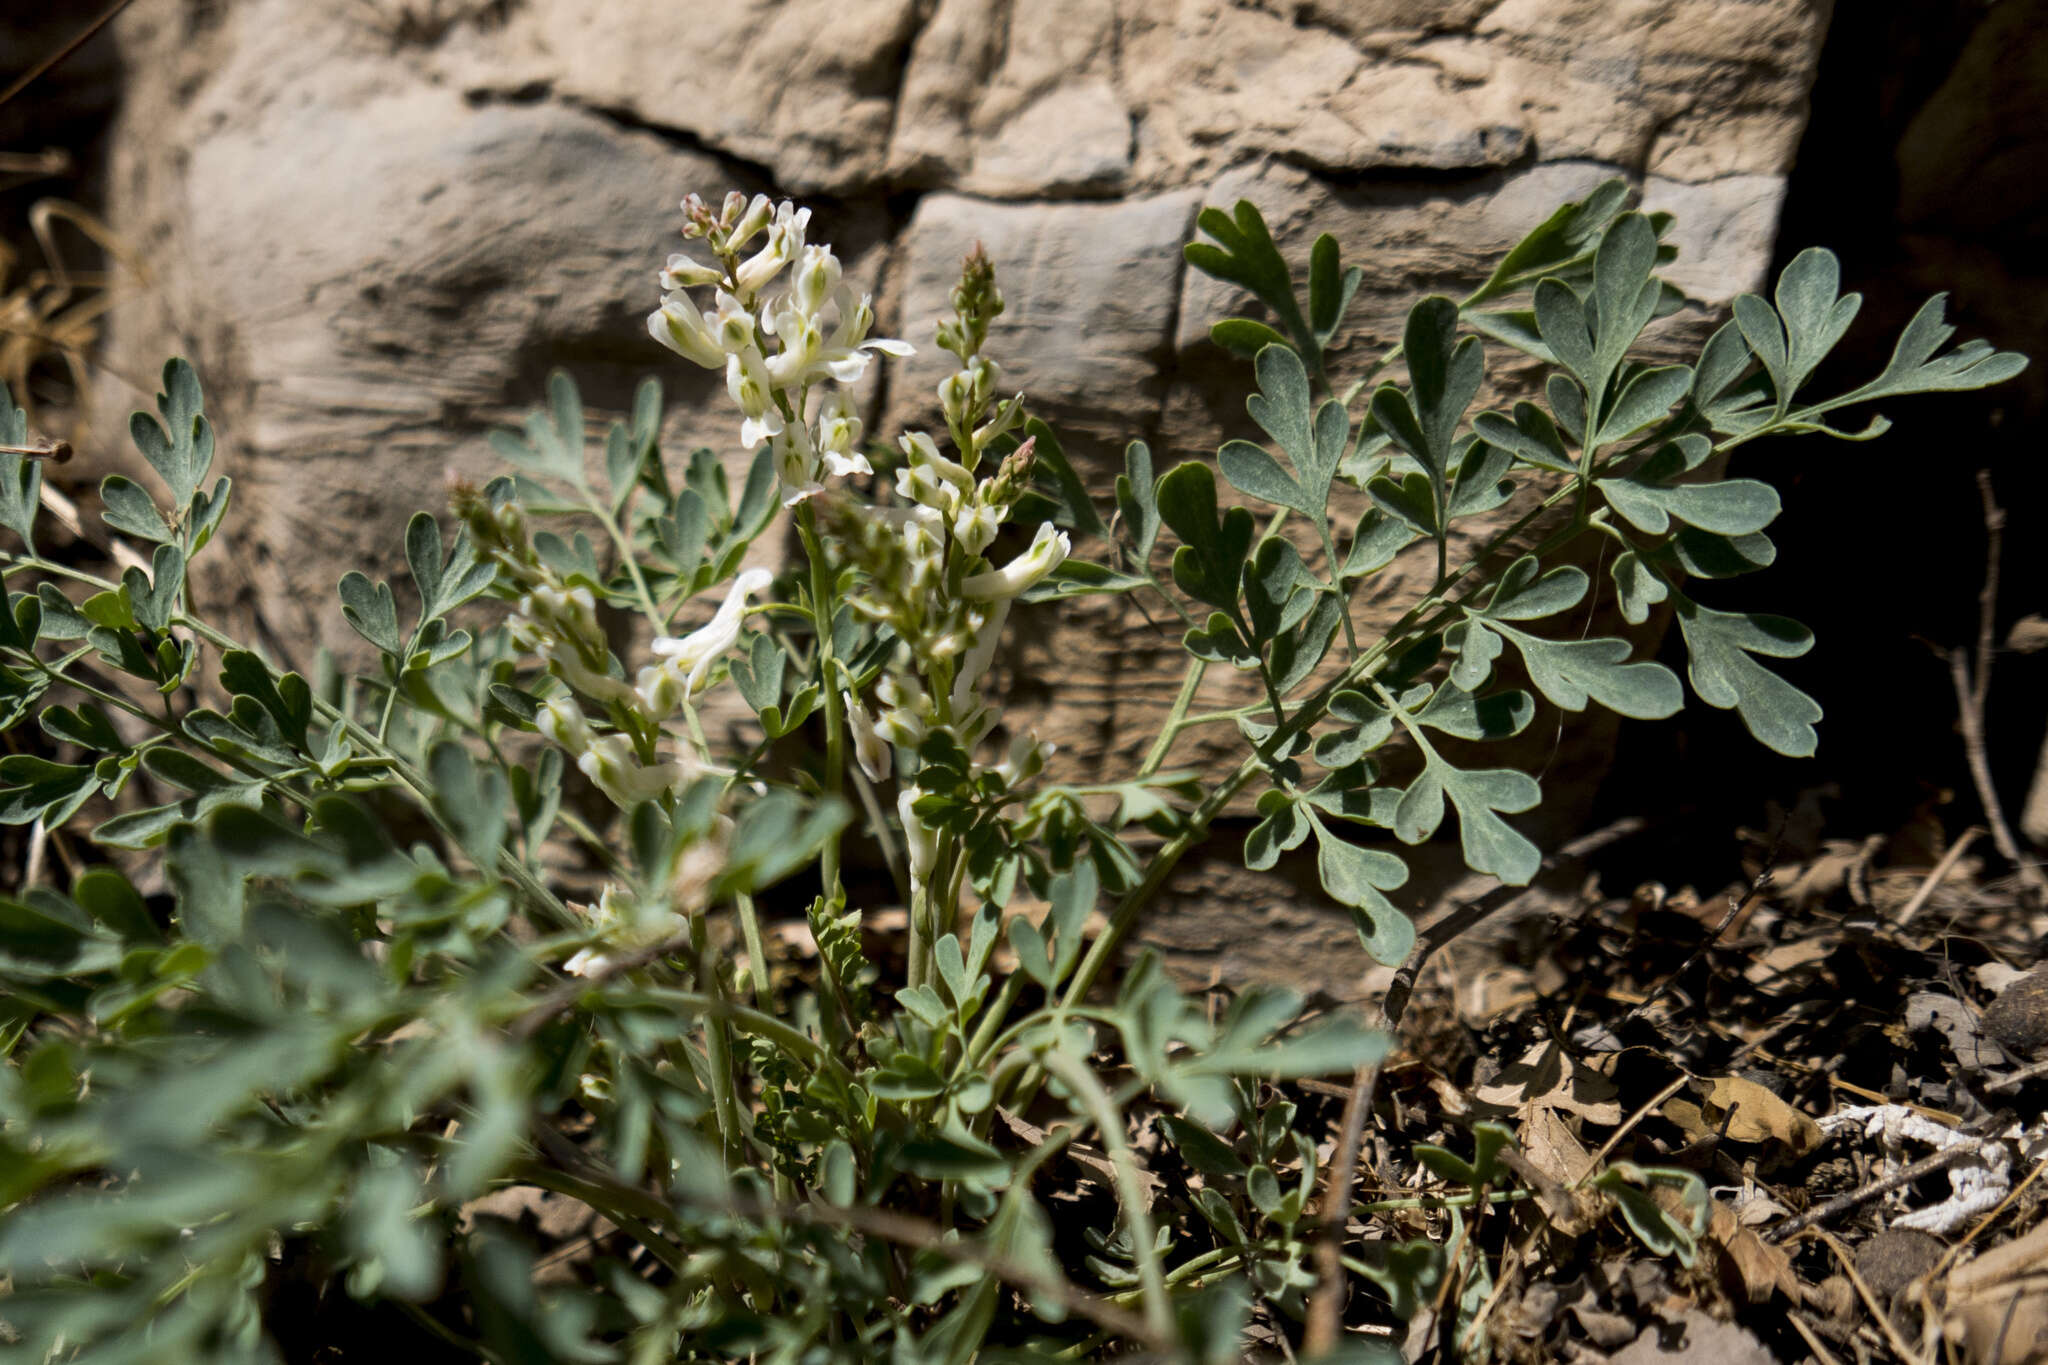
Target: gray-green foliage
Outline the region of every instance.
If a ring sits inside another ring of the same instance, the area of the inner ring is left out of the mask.
[[[1846,404],[1999,381],[2024,362],[1976,343],[1944,353],[1938,300],[1914,320],[1881,378],[1834,400],[1800,391],[1856,312],[1825,252],[1797,257],[1770,302],[1745,297],[1690,368],[1631,360],[1642,327],[1678,302],[1656,275],[1666,220],[1628,212],[1618,181],[1548,219],[1469,298],[1418,303],[1399,348],[1342,394],[1328,380],[1362,271],[1319,237],[1302,297],[1256,208],[1205,211],[1188,260],[1259,298],[1271,319],[1219,322],[1216,341],[1254,362],[1248,410],[1265,441],[1232,441],[1208,462],[1164,469],[1136,442],[1101,507],[1048,426],[995,399],[974,361],[1002,304],[985,260],[970,260],[948,329],[965,379],[947,413],[968,485],[985,440],[1001,497],[1100,543],[1114,564],[1067,558],[1023,596],[1154,592],[1185,619],[1190,668],[1177,707],[1136,773],[1086,786],[1041,780],[1031,745],[996,766],[941,724],[882,746],[903,806],[888,819],[872,742],[849,719],[928,618],[887,575],[889,519],[791,499],[806,562],[764,593],[745,562],[782,511],[786,479],[764,445],[737,486],[711,450],[667,459],[653,380],[591,458],[576,386],[552,377],[547,410],[495,442],[515,473],[456,495],[457,532],[423,511],[404,530],[405,582],[346,574],[335,608],[368,646],[366,674],[282,668],[194,612],[188,564],[214,540],[228,502],[196,376],[178,360],[132,435],[169,498],[116,474],[101,489],[107,526],[147,547],[146,564],[105,580],[36,551],[37,465],[0,455],[8,610],[0,613],[0,729],[42,728],[0,762],[0,822],[81,831],[165,888],[148,898],[110,864],[0,900],[0,1335],[24,1360],[275,1360],[268,1312],[283,1280],[312,1266],[321,1292],[385,1305],[493,1362],[1043,1359],[1086,1340],[1204,1361],[1235,1360],[1247,1312],[1299,1316],[1309,1291],[1319,1129],[1274,1082],[1351,1072],[1385,1047],[1348,1017],[1304,1022],[1294,995],[1248,990],[1214,1011],[1141,957],[1104,993],[1110,956],[1181,858],[1250,793],[1246,863],[1264,869],[1300,849],[1381,962],[1410,953],[1403,850],[1454,823],[1473,869],[1524,883],[1541,854],[1510,820],[1541,800],[1535,778],[1471,755],[1530,726],[1541,704],[1659,718],[1684,702],[1677,675],[1584,624],[1596,582],[1567,553],[1589,531],[1618,542],[1610,577],[1625,621],[1676,615],[1693,692],[1784,754],[1811,753],[1819,709],[1762,663],[1809,647],[1796,623],[1695,602],[1771,558],[1769,485],[1718,476],[1723,455],[1767,433],[1823,432]],[[1456,1256],[1469,1294],[1489,1284],[1458,1209],[1490,1196],[1505,1131],[1480,1126],[1473,1159],[1417,1152],[1448,1183],[1454,1243],[1347,1243],[1347,1267],[1402,1319],[1428,1304]],[[471,1201],[517,1187],[581,1202],[616,1228],[566,1284],[535,1292],[531,1250]],[[1688,1257],[1697,1231],[1645,1192],[1683,1175],[1617,1165],[1591,1182],[1653,1251]],[[909,973],[874,958],[864,930],[896,889],[843,872],[840,848],[858,829],[910,885]],[[1362,638],[1353,606],[1362,584],[1412,548],[1437,566],[1429,588],[1387,634]],[[1490,345],[1516,347],[1553,367],[1542,397],[1475,414]],[[768,973],[758,901],[802,913],[818,953],[808,974]],[[1228,721],[1250,749],[1229,774],[1166,769],[1183,732]],[[636,628],[700,668],[675,689],[627,665]],[[1191,707],[1211,667],[1253,676],[1259,702],[1200,716]],[[693,691],[726,679],[755,719],[708,738]],[[1461,561],[1455,523],[1507,507],[1521,518]],[[1156,1186],[1141,1180],[1127,1115],[1157,1113]],[[565,900],[563,867],[580,860],[604,880],[594,905]],[[1040,1197],[1047,1180],[1080,1193],[1065,1237]],[[25,441],[24,418],[0,390],[0,445]],[[1532,526],[1547,538],[1514,558],[1501,548]],[[1535,689],[1495,685],[1511,659]],[[1405,357],[1405,382],[1370,382]]]

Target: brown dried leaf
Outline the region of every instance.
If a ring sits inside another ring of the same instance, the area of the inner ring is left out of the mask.
[[[1608,1125],[1621,1123],[1623,1113],[1615,1082],[1566,1053],[1553,1042],[1544,1042],[1504,1069],[1488,1084],[1476,1088],[1474,1094],[1483,1103],[1513,1112],[1517,1117],[1525,1119],[1541,1108],[1571,1113],[1589,1122]]]
[[[1780,1144],[1793,1157],[1803,1156],[1818,1146],[1824,1136],[1815,1122],[1758,1083],[1735,1077],[1718,1077],[1706,1083],[1706,1092],[1698,1103],[1673,1098],[1662,1109],[1663,1116],[1680,1127],[1695,1142],[1719,1136],[1735,1142]]]

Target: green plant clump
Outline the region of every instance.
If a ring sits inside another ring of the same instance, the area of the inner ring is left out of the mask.
[[[1405,959],[1415,931],[1388,897],[1451,812],[1472,870],[1524,884],[1541,854],[1510,820],[1542,797],[1528,773],[1452,760],[1529,727],[1541,704],[1663,718],[1685,702],[1676,674],[1561,619],[1597,590],[1571,547],[1600,536],[1623,618],[1677,617],[1693,692],[1782,754],[1811,754],[1820,708],[1767,667],[1812,643],[1796,622],[1724,607],[1722,582],[1771,562],[1772,488],[1720,474],[1728,451],[1769,434],[1876,437],[1831,425],[1839,408],[2007,379],[2024,359],[1950,339],[1936,298],[1911,321],[1881,376],[1838,398],[1802,389],[1858,311],[1824,250],[1797,256],[1769,300],[1746,295],[1689,366],[1630,359],[1645,325],[1676,307],[1665,216],[1630,212],[1619,181],[1555,212],[1466,299],[1425,298],[1370,378],[1333,393],[1328,362],[1362,272],[1321,236],[1300,295],[1256,208],[1203,212],[1191,264],[1252,294],[1272,321],[1225,320],[1214,339],[1251,362],[1256,440],[1164,470],[1135,442],[1112,491],[1092,490],[988,354],[1004,304],[991,261],[970,257],[936,340],[958,363],[939,389],[945,429],[870,442],[853,391],[877,354],[901,354],[798,207],[691,197],[650,332],[687,363],[723,372],[742,421],[743,480],[710,448],[666,458],[656,380],[592,450],[576,386],[555,375],[548,409],[496,442],[511,471],[405,528],[409,586],[346,575],[339,610],[378,659],[366,676],[303,675],[230,638],[193,608],[188,566],[214,543],[230,501],[193,368],[176,360],[132,434],[158,485],[107,478],[104,519],[139,562],[107,580],[38,550],[39,466],[0,455],[8,610],[0,615],[0,818],[64,849],[62,881],[0,900],[0,1353],[30,1361],[275,1361],[288,1304],[360,1302],[401,1355],[531,1362],[1052,1360],[1132,1352],[1203,1362],[1238,1360],[1250,1315],[1290,1331],[1317,1282],[1311,1248],[1331,1186],[1290,1080],[1353,1073],[1385,1044],[1351,1017],[1307,1018],[1292,994],[1249,990],[1212,1009],[1143,957],[1107,973],[1133,925],[1225,808],[1257,808],[1243,859],[1259,869],[1313,840],[1322,885],[1381,963]],[[1185,619],[1186,683],[1142,765],[1115,783],[1062,784],[1036,736],[1008,729],[987,677],[1016,606],[1080,594],[1144,594]],[[1694,1175],[1614,1164],[1585,1186],[1656,1251],[1688,1257],[1705,1197]],[[1452,1245],[1345,1240],[1338,1262],[1384,1323],[1426,1306],[1463,1234]],[[544,1281],[504,1210],[521,1194],[580,1205],[602,1221],[584,1252]],[[1481,1126],[1473,1163],[1430,1149],[1444,1210],[1522,1193],[1494,1160],[1508,1134]],[[1359,589],[1405,552],[1434,566],[1427,591],[1379,635],[1357,623]],[[1471,411],[1501,347],[1549,366],[1540,394],[1504,410]],[[1208,724],[1242,733],[1243,761],[1224,773],[1169,768],[1178,739]],[[812,966],[772,971],[764,909],[816,944]],[[1256,704],[1199,712],[1205,678],[1252,679]],[[24,416],[0,393],[0,446],[25,444]],[[878,928],[889,907],[908,908],[900,955]],[[1510,653],[1535,692],[1494,683]]]

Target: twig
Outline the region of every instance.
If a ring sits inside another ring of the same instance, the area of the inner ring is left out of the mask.
[[[686,931],[616,957],[606,955],[601,965],[585,975],[573,978],[545,995],[513,1021],[508,1031],[513,1040],[527,1041],[555,1016],[572,1007],[584,994],[616,977],[664,958],[680,954],[690,946],[690,934]]]
[[[1924,907],[1934,891],[1953,869],[1976,839],[1985,832],[1982,827],[1973,825],[1956,838],[1899,913],[1895,921],[1895,928],[1904,928]]]
[[[1751,906],[1768,886],[1774,869],[1777,850],[1775,841],[1763,867],[1740,900],[1732,903],[1712,933],[1700,942],[1677,970],[1671,973],[1643,1000],[1632,1008],[1614,1027],[1616,1032],[1634,1022],[1668,993],[1677,980],[1686,975],[1719,940],[1733,922]]]
[[[1656,1095],[1635,1110],[1606,1140],[1574,1182],[1574,1187],[1583,1184],[1595,1174],[1624,1137],[1667,1100],[1676,1094],[1693,1077],[1682,1072],[1678,1077],[1668,1084]]]
[[[10,454],[29,459],[45,459],[59,464],[68,462],[73,454],[73,448],[68,442],[39,437],[35,444],[26,445],[0,444],[0,454]]]
[[[48,57],[36,64],[0,93],[0,105],[4,105],[42,76],[66,59],[127,7],[133,0],[116,0],[109,8]]]
[[[2044,1075],[2048,1075],[2048,1059],[2025,1066],[2011,1075],[1989,1083],[1984,1087],[1987,1093],[2001,1093],[2018,1089],[2028,1081]]]
[[[1761,1238],[1768,1243],[1778,1243],[1860,1208],[1896,1190],[1975,1155],[1990,1141],[1958,1134],[1958,1140],[1952,1145],[1855,1190],[1838,1195],[1764,1231]]]
[[[1316,1247],[1317,1287],[1310,1303],[1303,1349],[1311,1357],[1335,1351],[1341,1331],[1346,1280],[1341,1261],[1341,1241],[1350,1210],[1364,1128],[1373,1104],[1382,1064],[1377,1061],[1357,1069],[1340,1121],[1340,1134],[1323,1198],[1321,1234]],[[1419,932],[1417,945],[1396,975],[1381,1003],[1377,1027],[1390,1032],[1399,1023],[1422,968],[1436,951],[1472,927],[1529,893],[1529,887],[1500,885],[1475,900],[1458,906]],[[1543,871],[1554,871],[1640,832],[1647,822],[1631,816],[1565,844],[1543,862]]]
[[[1968,654],[1961,646],[1949,652],[1949,662],[1960,713],[1966,759],[1998,851],[2013,865],[2032,908],[2048,907],[2048,879],[2032,861],[2025,858],[2005,818],[1988,764],[1985,733],[1985,709],[1995,641],[1995,614],[2005,512],[1995,502],[1989,472],[1980,470],[1977,476],[1987,536],[1987,566],[1979,600],[1980,615],[1976,649],[1976,676],[1972,681]]]

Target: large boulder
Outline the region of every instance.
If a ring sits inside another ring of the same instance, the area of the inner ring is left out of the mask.
[[[927,350],[872,389],[881,431],[928,417],[938,374],[929,329],[970,243],[988,245],[1010,303],[989,348],[1100,481],[1138,437],[1163,461],[1201,457],[1242,424],[1244,372],[1207,342],[1207,326],[1237,301],[1180,261],[1200,205],[1253,198],[1296,260],[1315,231],[1332,230],[1366,273],[1342,374],[1397,339],[1406,304],[1428,289],[1467,289],[1494,256],[1561,200],[1617,173],[1681,216],[1679,281],[1702,302],[1665,326],[1671,347],[1698,342],[1722,302],[1761,280],[1828,10],[1827,0],[1031,0],[758,0],[720,5],[562,0],[371,0],[350,6],[247,0],[237,5],[138,6],[118,23],[129,79],[114,137],[109,214],[152,266],[154,305],[118,309],[109,356],[114,372],[146,376],[174,350],[199,364],[238,490],[234,597],[282,650],[352,646],[330,596],[343,569],[396,551],[403,516],[438,503],[446,471],[490,468],[482,434],[537,401],[547,369],[562,364],[582,383],[593,422],[609,420],[642,372],[662,372],[674,399],[676,436],[730,447],[735,429],[713,384],[655,349],[642,330],[682,193],[737,187],[812,197],[822,230],[880,293],[883,329]],[[1142,749],[1180,678],[1176,637],[1127,604],[1096,603],[1031,624],[1005,662],[1019,714],[1061,741],[1071,774],[1115,771]],[[1267,949],[1233,956],[1231,972],[1328,982],[1355,972],[1266,934]],[[1566,798],[1553,827],[1583,805],[1604,744],[1597,727],[1553,756],[1547,783]],[[1210,873],[1160,942],[1183,946],[1238,932]],[[1367,604],[1390,620],[1413,577],[1394,570]],[[1189,743],[1188,761],[1219,762],[1226,743]],[[136,400],[112,392],[104,418]]]

